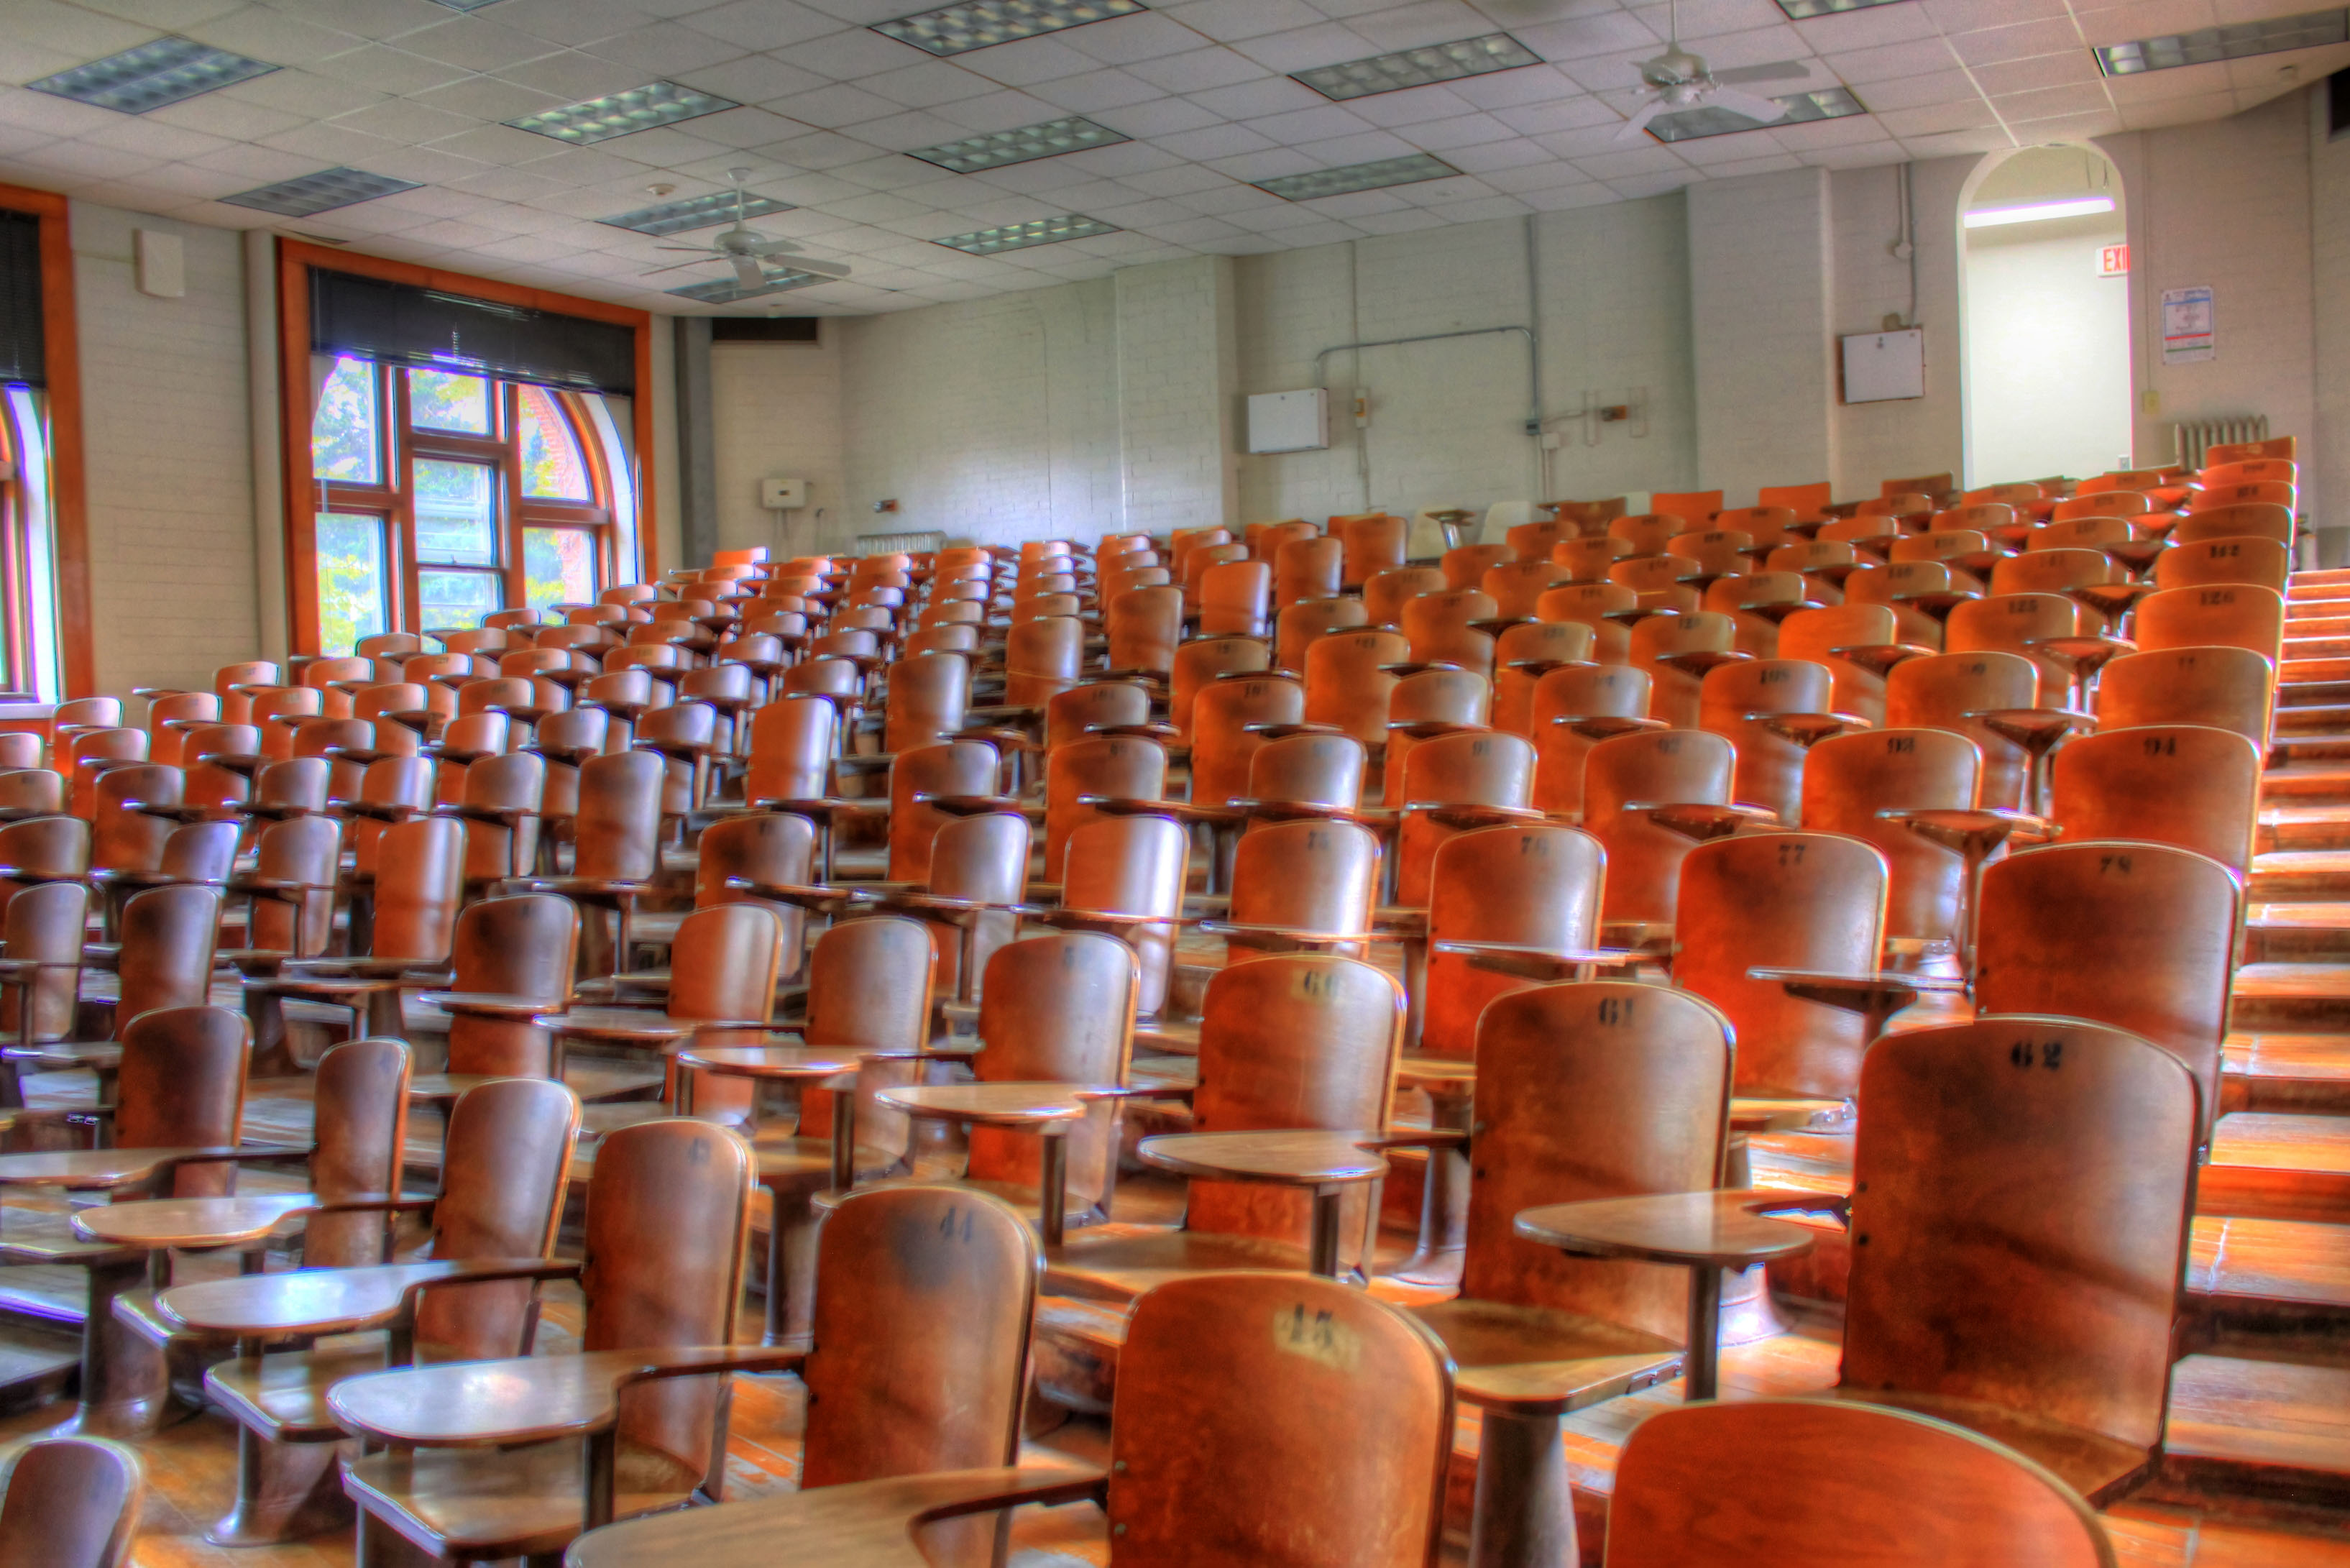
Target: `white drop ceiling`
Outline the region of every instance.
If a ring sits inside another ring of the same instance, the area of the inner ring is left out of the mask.
[[[1148,11],[942,59],[868,29],[922,5],[922,0],[499,0],[465,14],[426,0],[0,0],[0,179],[223,228],[276,226],[432,265],[680,314],[865,314],[1003,293],[1199,253],[1249,254],[1653,195],[1699,180],[1800,167],[1880,165],[2220,119],[2350,65],[2350,46],[2263,56],[2106,79],[2090,47],[2296,13],[2311,0],[2133,0],[2093,9],[2061,0],[1911,0],[1794,22],[1771,0],[1682,0],[1680,36],[1717,68],[1798,59],[1810,74],[1760,89],[1783,94],[1843,82],[1869,114],[1677,143],[1616,144],[1637,62],[1661,49],[1667,6],[1593,0],[1166,0]],[[646,278],[666,244],[707,242],[714,228],[660,242],[593,220],[723,188],[731,167],[748,168],[750,190],[795,205],[752,225],[854,265],[854,276],[726,306],[698,306],[661,291],[726,275],[719,264]],[[173,33],[286,68],[135,117],[26,90],[22,84]],[[1285,73],[1506,29],[1544,65],[1334,103]],[[575,149],[500,122],[663,78],[740,101],[726,112]],[[1131,141],[964,176],[903,156],[906,150],[1074,115],[1115,128]],[[338,164],[418,182],[417,189],[295,221],[222,203],[218,198]],[[1459,177],[1294,204],[1253,188],[1250,181],[1421,152],[1461,169]],[[984,257],[959,254],[930,240],[1076,212],[1123,232]]]

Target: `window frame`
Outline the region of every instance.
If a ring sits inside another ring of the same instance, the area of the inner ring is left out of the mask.
[[[492,378],[501,391],[493,407],[504,440],[491,444],[460,433],[428,431],[410,446],[404,379],[381,373],[400,367],[375,366],[384,486],[353,486],[315,478],[311,441],[317,404],[311,369],[309,269],[314,266],[627,326],[635,334],[635,389],[625,423],[611,410],[606,422],[625,429],[633,482],[625,499],[640,575],[648,581],[658,576],[650,313],[602,302],[357,254],[280,235],[276,242],[281,434],[289,642],[296,655],[321,653],[316,525],[322,512],[372,513],[388,517],[387,544],[397,587],[390,629],[414,631],[418,607],[412,503],[404,465],[412,455],[470,457],[493,456],[502,465],[500,538],[507,605],[525,603],[522,529],[546,525],[594,527],[599,585],[619,580],[616,476],[580,395],[550,387],[588,466],[594,505],[522,495],[517,404],[513,383]],[[400,407],[391,407],[392,389],[399,388]]]
[[[0,182],[0,207],[39,219],[43,327],[46,345],[46,385],[41,390],[47,436],[47,473],[53,557],[54,631],[61,692],[42,694],[43,702],[88,696],[97,691],[89,588],[89,557],[82,395],[68,202],[61,194]],[[33,633],[28,626],[5,630],[11,644],[29,646]],[[17,727],[34,715],[0,711],[0,729]]]

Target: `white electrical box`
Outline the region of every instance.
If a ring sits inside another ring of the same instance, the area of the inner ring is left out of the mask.
[[[1844,402],[1849,404],[1925,397],[1922,328],[1842,337]]]
[[[760,483],[760,504],[764,508],[772,510],[805,509],[808,503],[808,480],[789,478],[764,478]]]
[[[1329,445],[1328,392],[1321,388],[1296,391],[1253,395],[1247,399],[1247,450],[1253,454],[1327,449]]]
[[[142,292],[156,297],[179,298],[185,296],[184,246],[181,235],[154,230],[134,230],[134,254],[137,287]]]

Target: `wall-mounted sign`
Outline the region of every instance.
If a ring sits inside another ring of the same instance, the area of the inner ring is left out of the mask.
[[[2100,275],[2108,277],[2126,275],[2129,271],[2129,248],[2126,244],[2103,246],[2100,251]]]
[[[2216,358],[2215,321],[2213,290],[2206,286],[2163,291],[2162,297],[2163,362],[2167,365],[2209,361]]]

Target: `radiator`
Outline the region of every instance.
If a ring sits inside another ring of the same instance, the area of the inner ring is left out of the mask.
[[[2269,438],[2269,418],[2256,415],[2184,422],[2176,425],[2176,463],[2194,471],[2203,467],[2205,454],[2211,446],[2263,441]]]
[[[865,556],[887,554],[912,554],[933,553],[944,547],[945,536],[942,531],[924,530],[858,535],[856,539],[857,553]]]

